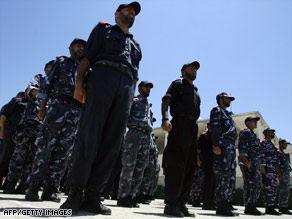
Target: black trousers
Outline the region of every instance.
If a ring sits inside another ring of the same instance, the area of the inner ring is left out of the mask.
[[[164,151],[163,158],[163,167],[165,171],[165,204],[172,205],[181,206],[186,204],[188,200],[190,190],[195,169],[196,161],[197,140],[197,136],[198,128],[196,122],[185,118],[175,118],[171,121],[172,125],[172,129],[169,133],[167,146]]]
[[[72,154],[72,166],[69,171],[67,183],[69,187],[77,185],[95,189],[100,193],[103,191],[119,153],[123,134],[130,111],[131,104],[134,92],[133,85],[133,81],[125,75],[108,67],[102,66],[94,66],[92,71],[88,77],[87,86],[87,93],[86,102],[80,120],[80,132],[77,145]]]
[[[214,203],[214,199],[215,183],[215,176],[212,166],[213,168],[213,164],[211,163],[209,168],[202,168],[202,169],[204,173],[205,178],[203,186],[203,204],[206,205],[213,205]]]

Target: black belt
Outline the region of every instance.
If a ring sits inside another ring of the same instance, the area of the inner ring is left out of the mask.
[[[82,106],[82,104],[71,96],[70,96],[63,94],[59,94],[55,96],[52,97],[63,101],[65,101],[69,103],[77,106],[80,107]]]
[[[129,129],[132,129],[143,132],[143,133],[150,134],[152,131],[145,129],[144,129],[137,127],[129,127]]]
[[[133,79],[133,75],[131,70],[127,65],[123,64],[110,61],[106,60],[99,60],[95,62],[94,65],[101,65],[110,67],[124,74],[130,78],[132,81]]]

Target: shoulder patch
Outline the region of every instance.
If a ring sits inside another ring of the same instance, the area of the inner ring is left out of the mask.
[[[263,142],[267,140],[265,138],[261,140],[263,141]]]
[[[100,21],[97,23],[104,24],[108,24],[108,23],[104,21]]]
[[[62,57],[66,58],[66,56],[60,55],[55,58],[62,58]]]
[[[212,108],[218,108],[220,106],[215,106]]]
[[[172,82],[173,83],[182,82],[182,80],[181,79],[177,79]]]
[[[135,94],[134,93],[133,98],[137,98],[137,95]]]
[[[278,152],[280,152],[280,149],[277,149]]]
[[[201,135],[204,135],[208,132],[202,132]]]
[[[248,128],[246,127],[244,127],[244,130],[248,130]]]

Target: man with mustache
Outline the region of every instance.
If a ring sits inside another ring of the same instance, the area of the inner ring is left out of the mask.
[[[73,214],[81,209],[97,214],[103,214],[107,215],[111,214],[111,210],[100,203],[100,197],[106,185],[112,169],[119,153],[123,134],[127,124],[136,83],[138,76],[139,63],[142,57],[139,44],[133,39],[133,35],[129,33],[129,29],[133,25],[135,18],[139,13],[141,8],[139,2],[133,2],[129,4],[121,4],[117,9],[115,13],[116,26],[101,21],[92,31],[90,35],[83,54],[80,59],[80,64],[77,71],[77,80],[75,88],[74,98],[85,104],[81,117],[80,124],[80,133],[77,145],[72,155],[72,168],[69,170],[67,184],[70,189],[68,198],[61,207],[63,209],[72,209]],[[84,75],[91,66],[92,71],[88,76],[85,91],[84,82]]]

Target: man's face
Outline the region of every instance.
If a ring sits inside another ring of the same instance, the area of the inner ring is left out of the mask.
[[[118,16],[118,18],[123,24],[128,26],[129,28],[132,27],[133,24],[135,19],[136,14],[133,8],[134,7],[129,6],[127,7],[122,9],[121,11],[117,12],[116,12]]]
[[[253,120],[247,121],[247,124],[248,128],[252,129],[250,130],[255,130],[253,129],[257,128],[257,120],[255,119],[251,119]]]
[[[73,58],[79,58],[81,55],[84,49],[84,46],[86,46],[82,43],[75,43],[69,47],[70,53]]]
[[[223,96],[223,99],[222,97],[221,102],[226,108],[230,106],[231,102],[231,99],[228,97]]]
[[[139,93],[144,97],[148,97],[150,95],[150,91],[151,89],[149,85],[143,85],[139,87]]]
[[[284,150],[287,148],[287,142],[281,142],[280,144],[280,148]]]
[[[268,138],[273,139],[275,136],[275,132],[273,131],[268,131],[267,134],[266,134]]]
[[[196,79],[197,74],[197,70],[195,66],[190,66],[186,67],[183,71],[184,77],[185,77],[193,81]]]

